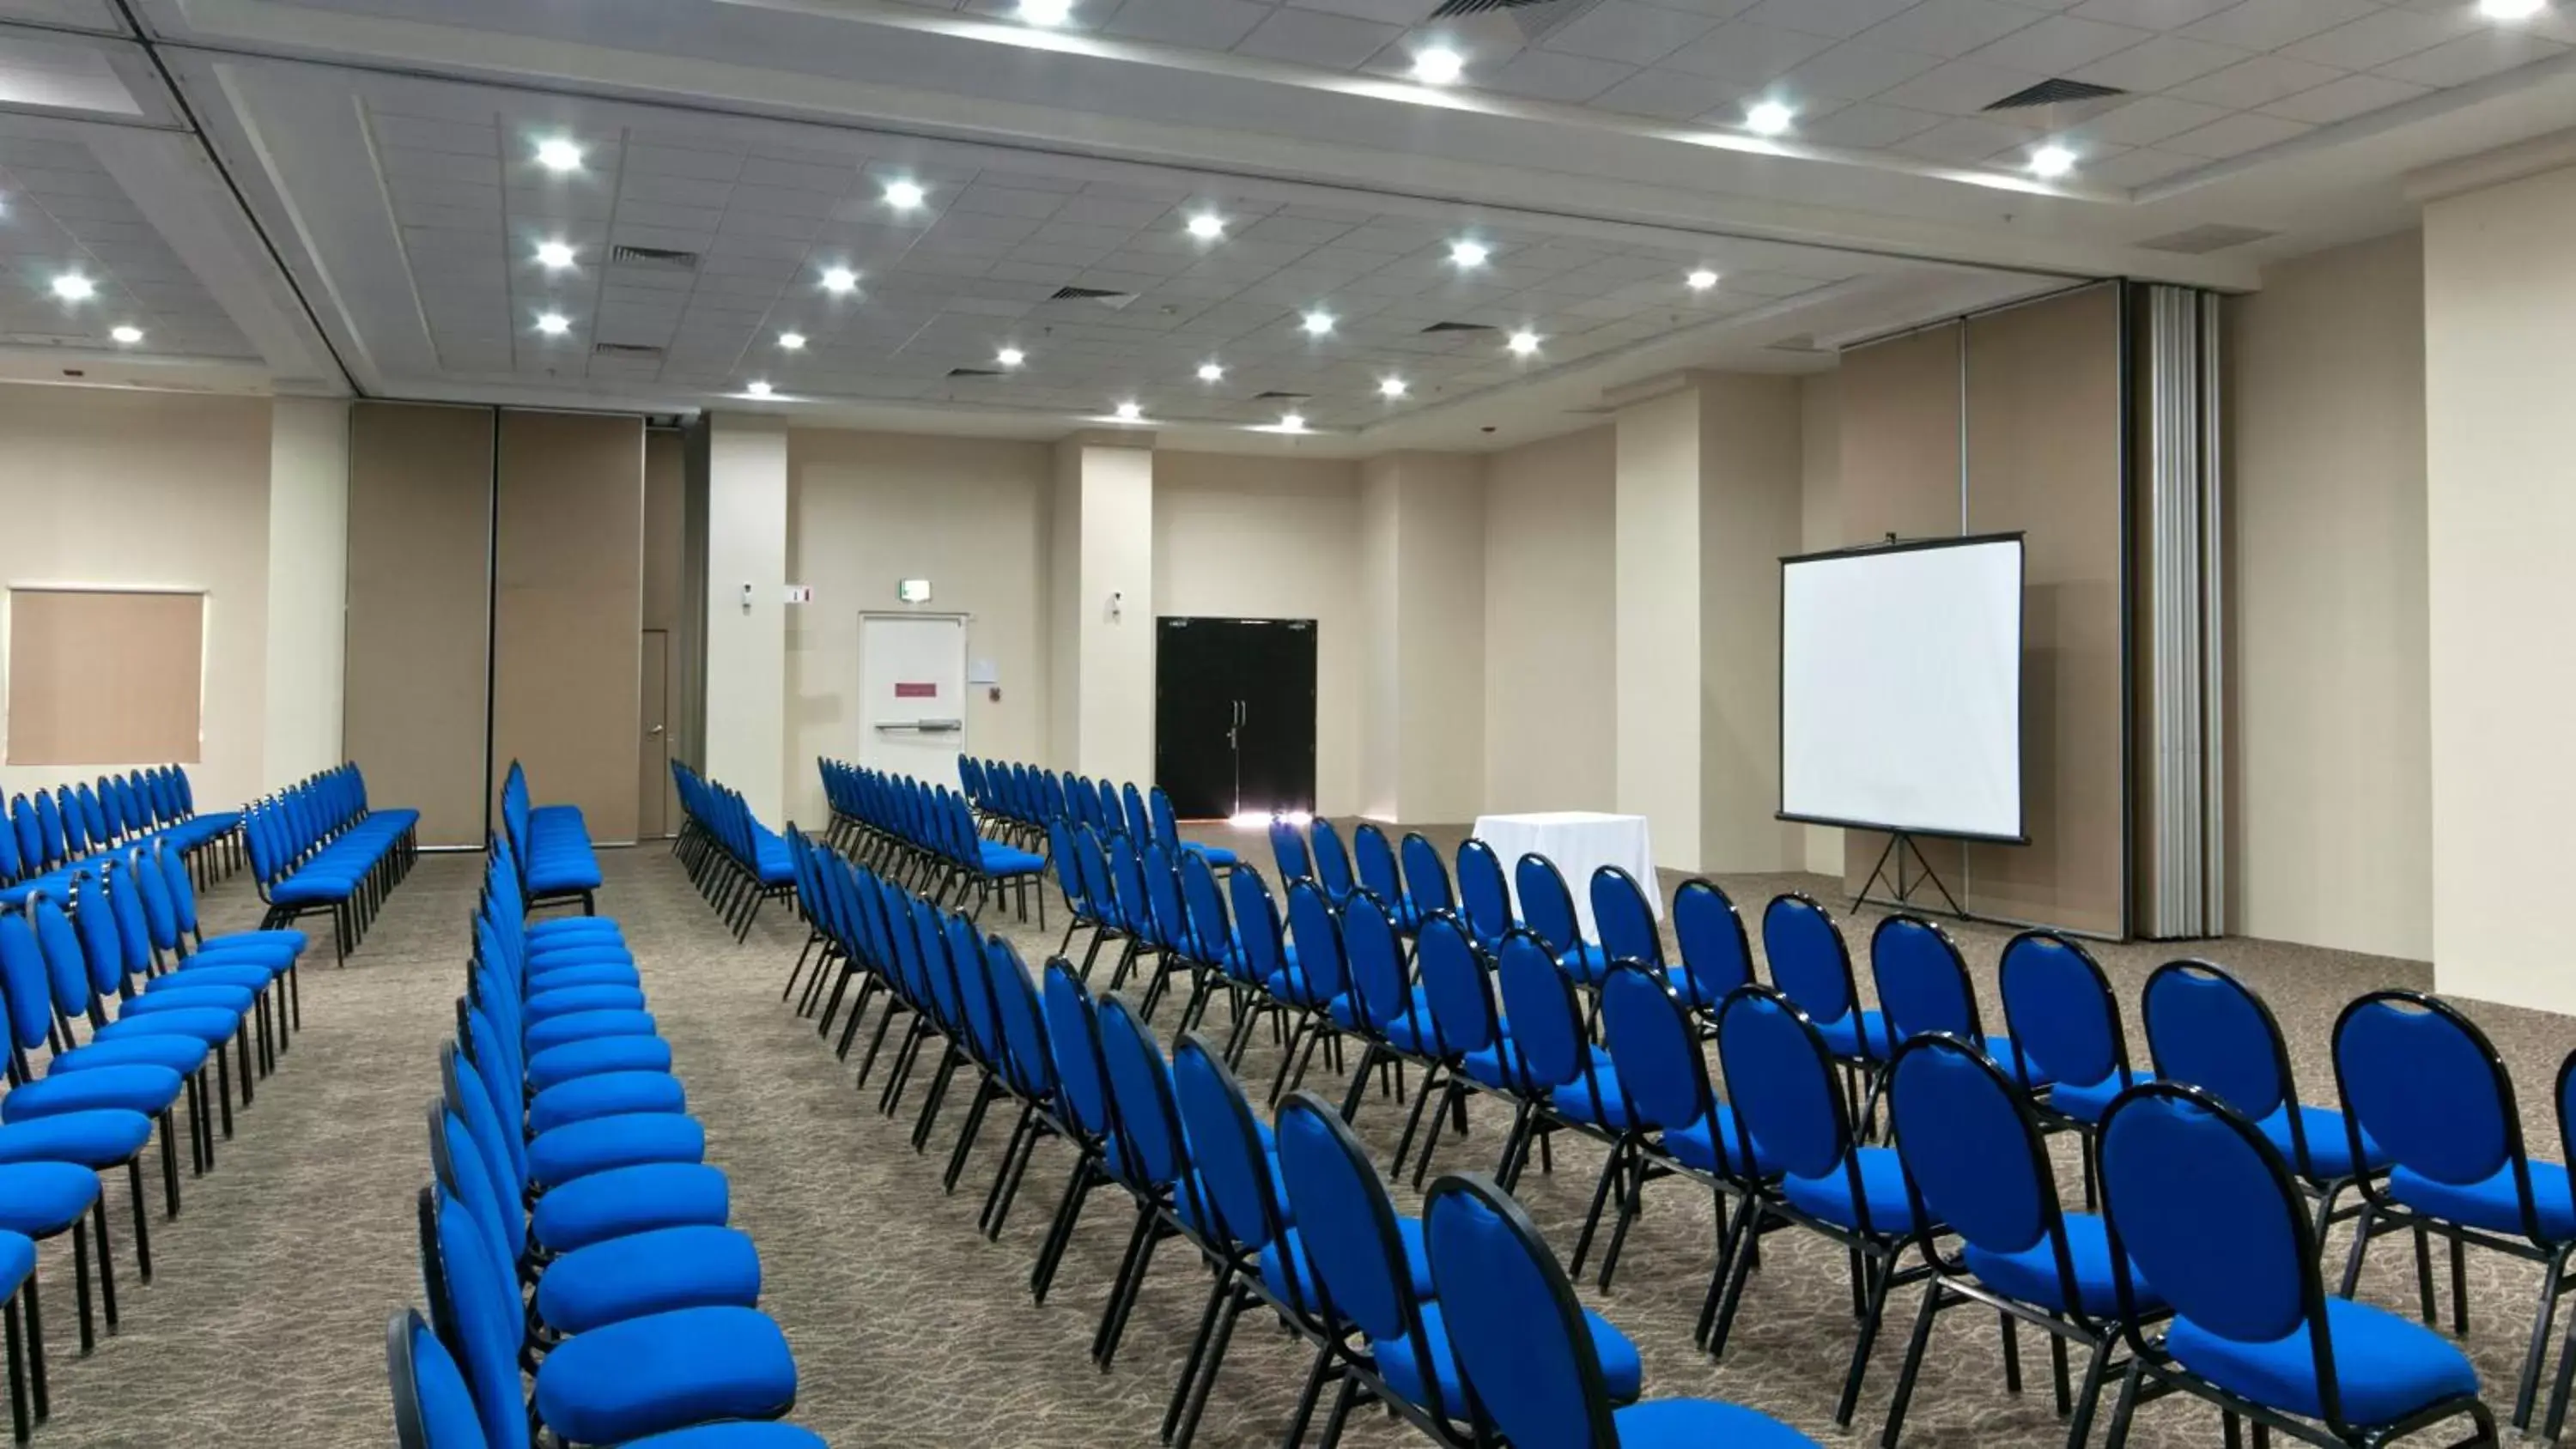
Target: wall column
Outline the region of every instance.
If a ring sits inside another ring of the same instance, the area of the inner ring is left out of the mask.
[[[343,400],[278,398],[271,405],[266,677],[261,789],[274,789],[342,762],[349,501],[350,405]]]
[[[1469,455],[1400,451],[1369,460],[1363,467],[1361,558],[1369,621],[1363,720],[1363,811],[1374,819],[1401,824],[1469,824],[1483,808],[1484,731],[1481,709],[1460,709],[1459,700],[1482,701],[1484,686],[1484,483],[1482,459]]]
[[[1623,408],[1617,413],[1614,494],[1614,730],[1616,810],[1648,817],[1657,866],[1694,871],[1701,868],[1702,625],[1701,544],[1702,411],[1698,385],[1689,383]]]
[[[1154,778],[1154,672],[1156,616],[1153,592],[1153,456],[1150,437],[1075,435],[1057,446],[1052,520],[1050,605],[1053,667],[1060,672],[1050,680],[1052,755],[1057,766],[1120,784],[1150,785]]]
[[[1791,868],[1803,859],[1804,832],[1779,821],[1780,558],[1802,550],[1803,422],[1799,379],[1787,376],[1719,374],[1704,377],[1698,387],[1701,434],[1699,567],[1702,683],[1700,723],[1701,870],[1770,871]]]
[[[783,828],[785,804],[785,603],[788,514],[787,430],[783,420],[721,413],[709,418],[707,448],[704,674],[704,734],[700,742],[701,770],[708,779],[738,791],[758,818],[773,829]]]

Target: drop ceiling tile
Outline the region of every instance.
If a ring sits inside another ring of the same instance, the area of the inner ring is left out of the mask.
[[[1523,50],[1500,70],[1482,81],[1484,88],[1535,99],[1564,102],[1581,102],[1598,95],[1635,72],[1633,66],[1545,50]]]
[[[1892,151],[1943,164],[1964,166],[1978,164],[2010,148],[2028,144],[2034,139],[2036,132],[1980,117],[1956,117],[1893,146]]]
[[[655,145],[629,145],[623,159],[627,175],[663,176],[727,182],[735,180],[743,170],[745,159],[739,155]]]
[[[2472,8],[2463,4],[2441,14],[2396,9],[2384,10],[2309,37],[2283,49],[2283,55],[2358,72],[2384,66],[2477,29],[2481,22]]]
[[[1823,145],[1856,149],[1880,149],[1939,125],[1945,119],[1937,114],[1866,102],[1847,106],[1811,121],[1802,119],[1798,124],[1798,139]]]
[[[1427,20],[1439,6],[1441,0],[1285,0],[1290,7],[1399,25],[1415,25]]]
[[[1773,89],[1795,106],[1860,100],[1872,97],[1943,63],[1936,57],[1921,52],[1898,49],[1865,41],[1844,41],[1780,77]]]
[[[1368,60],[1402,32],[1401,26],[1335,15],[1304,8],[1283,8],[1274,13],[1234,48],[1242,54],[1333,69],[1351,69]]]
[[[2173,89],[2174,96],[2235,109],[2251,109],[2316,87],[2345,74],[2332,68],[2276,55],[2259,55]]]
[[[692,207],[628,201],[617,208],[615,218],[621,229],[628,224],[645,227],[684,230],[694,233],[712,233],[724,218],[725,212],[721,207]]]
[[[1972,60],[1953,60],[1873,98],[1881,103],[1963,117],[1980,115],[1989,105],[2049,78],[2045,73],[1999,67]]]
[[[1971,53],[1968,59],[1995,66],[2028,70],[2054,76],[2105,58],[2151,38],[2149,31],[2062,15],[2047,17]]]
[[[2305,123],[2249,111],[2164,140],[2157,149],[2217,162],[2294,139],[2316,128]]]
[[[2066,12],[2077,17],[2163,31],[2181,29],[2238,4],[2241,0],[2083,0]]]
[[[2374,74],[2358,73],[2262,107],[2264,113],[2316,125],[2329,125],[2360,115],[2398,105],[2430,93],[2430,88]]]
[[[2372,0],[2244,0],[2240,4],[2190,25],[2184,32],[2193,37],[2256,51],[2271,51],[2375,12],[2381,7]]]
[[[2067,72],[2070,78],[2142,93],[2163,91],[2248,58],[2247,51],[2177,35],[2159,35],[2091,64]]]
[[[1909,8],[1915,0],[1764,0],[1744,13],[1750,20],[1838,38],[1853,37]]]
[[[1626,0],[1603,0],[1548,35],[1543,43],[1544,49],[1634,65],[1647,65],[1710,32],[1718,22],[1713,18]]]
[[[1230,50],[1270,13],[1268,7],[1243,0],[1127,0],[1102,28],[1104,33],[1125,38],[1211,50]]]
[[[1748,87],[1760,86],[1833,46],[1834,38],[1741,19],[1726,22],[1701,39],[1663,59],[1664,66]]]
[[[1863,33],[1863,38],[1871,42],[1948,58],[1960,56],[2046,18],[2042,12],[2000,0],[1926,0]]]
[[[2097,117],[2066,129],[2066,134],[2076,139],[2118,145],[2149,145],[2217,121],[2231,113],[2224,108],[2162,95],[2141,96]]]
[[[2468,34],[2377,69],[2381,75],[2408,82],[2440,87],[2461,85],[2567,53],[2568,45],[2524,30],[2495,29]]]

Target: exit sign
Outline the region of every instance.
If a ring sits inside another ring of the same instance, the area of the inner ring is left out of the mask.
[[[932,582],[927,579],[905,579],[898,582],[898,601],[908,604],[928,603],[932,597]]]

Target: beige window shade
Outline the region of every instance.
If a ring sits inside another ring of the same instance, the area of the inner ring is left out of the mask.
[[[79,766],[198,761],[200,757],[205,598],[200,593],[18,588],[9,592],[6,758],[9,764]]]

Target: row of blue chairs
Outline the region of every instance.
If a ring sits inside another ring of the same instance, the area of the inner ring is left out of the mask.
[[[1168,1057],[1140,1013],[1114,994],[1095,999],[1062,956],[1050,962],[1041,990],[1006,940],[979,935],[971,921],[822,845],[800,845],[800,899],[825,940],[821,954],[801,954],[784,993],[821,1007],[827,1034],[850,981],[861,982],[840,1042],[843,1055],[873,1002],[884,1004],[859,1080],[865,1084],[893,1022],[908,1021],[879,1104],[891,1114],[930,1042],[938,1044],[937,1066],[911,1141],[923,1151],[953,1075],[971,1070],[976,1085],[943,1181],[952,1192],[990,1104],[1015,1104],[1019,1115],[979,1223],[996,1238],[1038,1143],[1057,1139],[1073,1149],[1072,1177],[1031,1273],[1032,1295],[1044,1302],[1089,1196],[1115,1187],[1135,1211],[1127,1246],[1092,1341],[1093,1361],[1109,1370],[1160,1243],[1182,1238],[1210,1275],[1209,1299],[1162,1424],[1165,1442],[1186,1446],[1195,1433],[1242,1313],[1267,1307],[1316,1351],[1286,1442],[1298,1442],[1331,1389],[1324,1443],[1335,1444],[1354,1409],[1378,1404],[1444,1443],[1805,1445],[1806,1437],[1746,1408],[1698,1400],[1640,1401],[1643,1372],[1634,1343],[1576,1303],[1565,1273],[1518,1205],[1491,1179],[1443,1179],[1424,1219],[1405,1220],[1342,1113],[1311,1092],[1290,1096],[1274,1125],[1263,1121],[1227,1063],[1227,1050],[1190,1031]]]
[[[959,764],[963,792],[986,828],[1030,850],[1048,852],[1052,828],[1059,822],[1090,828],[1106,836],[1123,832],[1139,843],[1155,840],[1174,853],[1186,850],[1207,855],[1221,873],[1234,867],[1237,853],[1220,845],[1182,841],[1169,795],[1158,786],[1142,791],[1132,782],[1119,785],[1066,772],[1060,775],[1021,764],[961,757]]]
[[[1043,929],[1045,856],[1006,840],[985,837],[965,794],[915,780],[826,759],[819,762],[832,815],[827,840],[940,903],[973,895],[976,916],[991,899],[1016,888],[1019,917],[1026,921],[1032,896],[1037,899],[1039,924]]]
[[[795,880],[785,840],[758,820],[739,793],[704,778],[691,768],[675,761],[672,770],[685,822],[673,845],[673,853],[682,861],[693,883],[734,929],[737,941],[745,938],[763,902],[793,896]]]
[[[51,1412],[34,1244],[68,1236],[71,1240],[83,1354],[96,1342],[91,1270],[108,1333],[120,1326],[103,1175],[121,1171],[129,1185],[136,1266],[145,1284],[154,1278],[143,1163],[157,1134],[167,1217],[180,1212],[176,1111],[186,1105],[192,1176],[213,1170],[217,1110],[225,1138],[233,1135],[234,1052],[239,1053],[241,1105],[253,1103],[253,1078],[270,1070],[300,1015],[293,1005],[294,971],[308,941],[298,930],[264,930],[207,937],[198,920],[193,876],[182,841],[164,834],[88,857],[59,881],[40,884],[0,917],[0,1008],[7,1020],[6,1094],[0,1097],[0,1283],[7,1283],[13,1429],[21,1443]],[[25,1383],[19,1371],[21,1301],[25,1310]]]
[[[406,876],[417,857],[417,810],[402,808],[371,809],[363,777],[355,763],[343,763],[251,805],[243,814],[242,826],[256,887],[267,909],[263,927],[282,929],[307,916],[328,914],[332,919],[336,964],[345,965],[392,889]]]
[[[579,904],[584,915],[595,913],[595,895],[603,879],[582,810],[575,804],[534,805],[521,762],[513,760],[507,773],[502,798],[504,826],[522,875],[521,887],[532,909],[561,904]]]
[[[796,1399],[796,1365],[778,1325],[757,1309],[762,1265],[750,1237],[730,1226],[726,1175],[705,1163],[705,1130],[691,1117],[617,922],[591,913],[532,921],[513,843],[494,840],[478,907],[468,994],[457,1002],[457,1034],[440,1048],[441,1091],[427,1112],[433,1182],[417,1198],[427,1317],[408,1309],[390,1319],[387,1346],[397,1440],[406,1449],[527,1449],[535,1443],[650,1446],[654,1449],[809,1449],[822,1439],[781,1421]]]
[[[238,865],[240,815],[235,812],[196,813],[187,774],[177,765],[167,765],[58,787],[12,798],[0,835],[0,904],[16,905],[37,888],[59,886],[69,868],[106,851],[158,841],[177,847],[202,884]]]

